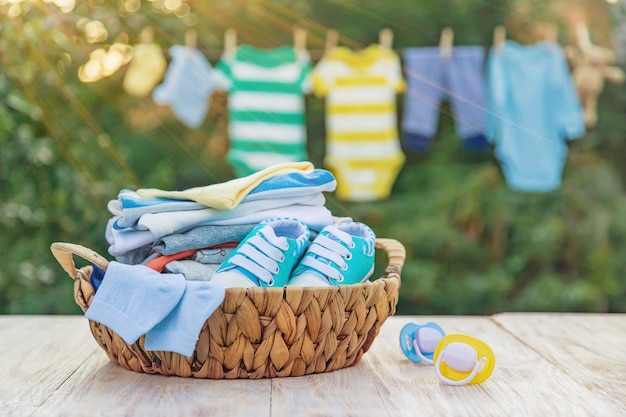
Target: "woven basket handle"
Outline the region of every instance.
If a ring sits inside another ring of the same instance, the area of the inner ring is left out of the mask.
[[[106,269],[108,265],[109,261],[94,251],[83,246],[69,243],[56,242],[51,245],[51,250],[55,258],[72,279],[77,279],[77,269],[72,255],[77,255],[102,269]]]
[[[383,249],[387,253],[388,259],[388,265],[385,272],[388,276],[392,274],[400,278],[401,271],[406,257],[406,251],[403,245],[396,240],[387,238],[376,238],[376,248]]]

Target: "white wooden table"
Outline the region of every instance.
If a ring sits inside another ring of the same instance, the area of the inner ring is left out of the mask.
[[[202,380],[142,374],[125,370],[111,363],[91,336],[86,319],[78,316],[0,316],[0,416],[243,416],[250,417],[273,416],[391,416],[626,416],[626,315],[507,313],[488,317],[484,316],[398,316],[388,319],[370,350],[356,366],[329,373],[299,377],[255,380]],[[440,384],[431,366],[415,364],[404,357],[398,343],[400,329],[408,322],[423,323],[436,320],[448,333],[466,333],[480,338],[490,344],[496,356],[496,367],[490,379],[480,385],[453,387]]]

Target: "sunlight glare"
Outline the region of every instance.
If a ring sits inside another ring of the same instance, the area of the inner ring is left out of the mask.
[[[19,3],[13,3],[9,8],[7,11],[7,16],[10,18],[14,18],[18,17],[21,13],[22,11],[21,7]]]
[[[180,7],[181,4],[181,0],[164,0],[163,5],[166,10],[170,12],[172,12],[176,10]]]
[[[108,33],[106,29],[104,24],[100,21],[96,20],[92,20],[86,23],[84,28],[85,34],[87,38],[88,43],[96,43],[105,41],[108,37]]]
[[[102,76],[106,77],[112,75],[120,67],[123,60],[123,56],[121,52],[117,51],[110,51],[104,58],[101,63],[102,71]]]
[[[44,0],[45,3],[52,3],[56,5],[61,11],[65,13],[69,13],[74,9],[76,2],[76,0]]]
[[[76,1],[74,0],[54,0],[53,2],[62,12],[67,13],[71,12],[74,9]]]
[[[103,61],[106,56],[107,52],[102,48],[99,48],[91,52],[90,57],[90,61]]]
[[[177,17],[182,18],[187,17],[190,13],[191,10],[189,5],[185,2],[183,2],[177,10],[176,8],[175,14]]]
[[[136,12],[140,9],[141,5],[141,1],[139,0],[122,0],[121,3],[120,7],[120,11],[125,13],[126,14],[131,14]]]
[[[94,50],[90,55],[89,61],[79,68],[78,75],[80,80],[85,83],[94,82],[106,77],[110,76],[116,72],[124,65],[128,63],[132,58],[132,47],[126,44],[116,42],[106,51],[102,48]]]
[[[101,65],[99,61],[94,61],[90,60],[79,68],[79,79],[83,82],[93,82],[101,79]]]

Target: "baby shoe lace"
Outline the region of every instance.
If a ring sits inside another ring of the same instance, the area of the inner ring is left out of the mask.
[[[302,263],[325,276],[340,282],[344,281],[344,276],[336,269],[329,265],[329,261],[334,262],[342,271],[346,271],[349,265],[344,261],[352,259],[352,255],[348,248],[353,249],[355,245],[351,235],[333,226],[327,226],[326,229],[330,235],[318,235],[308,250],[308,253],[316,256],[304,256]],[[332,235],[335,239],[328,236]]]
[[[258,231],[258,233],[247,240],[246,242],[230,260],[231,263],[249,272],[271,287],[274,283],[274,275],[278,274],[279,270],[278,262],[283,262],[285,259],[284,251],[288,249],[289,245],[285,237],[277,237],[272,227],[264,227]]]

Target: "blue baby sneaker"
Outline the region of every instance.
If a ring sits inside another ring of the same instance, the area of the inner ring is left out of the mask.
[[[356,222],[346,222],[325,227],[314,240],[293,273],[288,285],[304,287],[309,286],[319,286],[353,284],[361,283],[369,278],[372,274],[374,269],[375,249],[375,236],[372,230],[364,224]]]
[[[293,270],[300,260],[309,242],[310,234],[308,227],[300,221],[294,219],[278,218],[265,220],[255,227],[240,243],[226,260],[217,269],[211,280],[227,288],[232,287],[281,287],[285,286]]]

